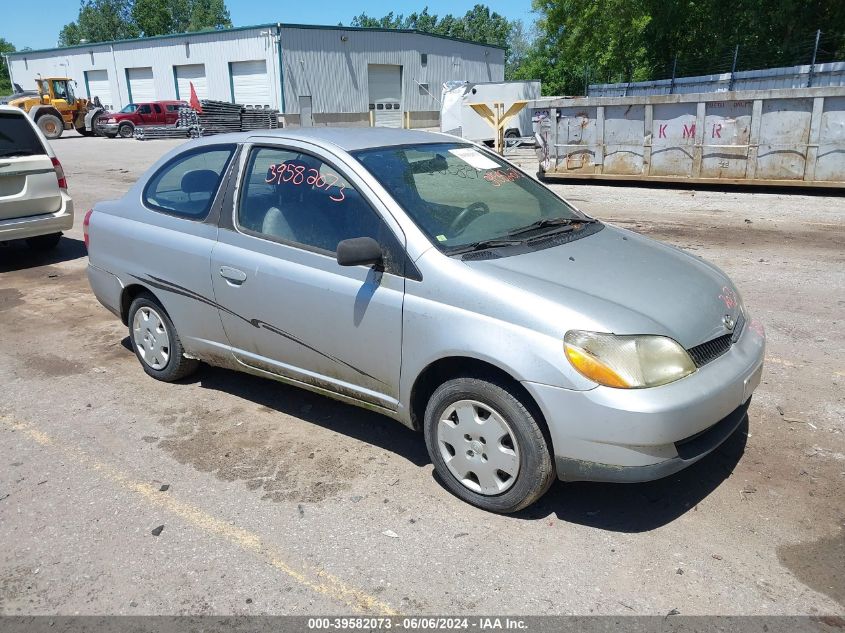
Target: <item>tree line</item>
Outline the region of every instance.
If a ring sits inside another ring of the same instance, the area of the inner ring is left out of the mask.
[[[224,0],[81,0],[77,19],[63,27],[58,36],[58,46],[69,46],[87,42],[96,42],[144,37],[231,27],[232,23]]]
[[[845,3],[841,0],[735,0],[727,5],[721,0],[533,0],[534,23],[511,20],[481,3],[461,15],[435,15],[427,8],[408,14],[389,13],[379,18],[362,13],[354,17],[349,26],[410,29],[505,47],[505,79],[542,80],[544,94],[582,94],[589,83],[636,81],[738,70],[809,64],[815,54],[817,62],[845,60]],[[59,46],[232,27],[225,0],[81,0],[78,18],[61,29],[58,39]],[[0,61],[0,95],[8,85],[8,74]],[[0,38],[0,52],[12,52],[15,46]]]
[[[534,23],[527,27],[521,20],[508,20],[485,5],[477,5],[460,18],[450,14],[441,18],[424,10],[404,16],[391,13],[379,19],[363,14],[354,18],[351,25],[417,29],[506,47],[505,79],[542,80],[544,94],[565,95],[583,94],[589,83],[639,81],[680,76],[812,63],[814,54],[816,62],[845,60],[845,3],[840,0],[735,0],[727,5],[721,0],[533,0]]]

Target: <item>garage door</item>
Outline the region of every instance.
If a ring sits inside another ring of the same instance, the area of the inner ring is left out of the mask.
[[[375,112],[375,124],[378,126],[398,128],[402,126],[401,88],[401,66],[395,65],[386,65],[370,64],[368,70],[369,108]]]
[[[126,71],[129,90],[130,101],[136,103],[156,100],[156,95],[153,76],[153,72],[151,67],[142,67],[140,68],[128,68]]]
[[[112,99],[111,89],[107,71],[105,70],[91,70],[85,72],[85,76],[89,99],[93,99],[94,97],[98,97],[102,105],[108,110],[114,109],[114,103]]]
[[[267,74],[266,63],[263,59],[253,61],[231,62],[230,69],[232,84],[232,100],[236,103],[249,106],[271,106],[271,81]]]
[[[186,100],[190,99],[190,84],[192,83],[199,99],[204,99],[208,98],[207,80],[206,80],[204,64],[194,64],[190,65],[184,65],[174,66],[174,71],[176,83],[177,99]]]

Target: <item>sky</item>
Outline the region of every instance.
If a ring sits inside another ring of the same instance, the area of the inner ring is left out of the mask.
[[[430,13],[438,15],[448,14],[462,15],[475,4],[484,0],[426,0],[398,2],[387,0],[370,0],[361,4],[330,0],[319,2],[257,2],[253,0],[226,0],[234,26],[241,26],[277,22],[336,25],[340,22],[348,25],[354,16],[364,12],[371,16],[380,17],[390,12],[408,14],[428,6]],[[0,23],[0,36],[13,44],[19,49],[26,47],[37,49],[54,47],[61,27],[77,18],[79,6],[78,0],[39,0],[36,10],[31,3],[14,0],[0,0],[2,16]],[[510,19],[522,19],[528,25],[534,20],[531,11],[531,0],[510,0],[506,2],[486,2],[492,9]]]

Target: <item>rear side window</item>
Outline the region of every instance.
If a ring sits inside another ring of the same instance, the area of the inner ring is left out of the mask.
[[[0,157],[39,155],[45,155],[46,151],[33,128],[23,115],[3,112],[0,116]]]
[[[234,145],[215,145],[217,146],[202,147],[179,155],[164,165],[153,175],[144,189],[143,198],[145,204],[154,209],[173,215],[194,220],[202,220],[206,217],[224,174],[235,149]]]

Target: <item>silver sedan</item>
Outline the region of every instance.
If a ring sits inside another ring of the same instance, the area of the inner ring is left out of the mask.
[[[121,200],[99,203],[85,218],[90,284],[98,300],[128,325],[132,345],[145,372],[158,380],[177,381],[194,371],[200,361],[283,381],[386,414],[423,434],[433,465],[446,487],[462,499],[493,512],[515,512],[534,502],[557,479],[635,482],[667,476],[709,454],[741,425],[762,371],[764,336],[761,324],[750,317],[733,283],[716,267],[679,250],[588,217],[527,174],[486,149],[446,135],[401,130],[323,128],[223,135],[186,143],[158,161]]]

